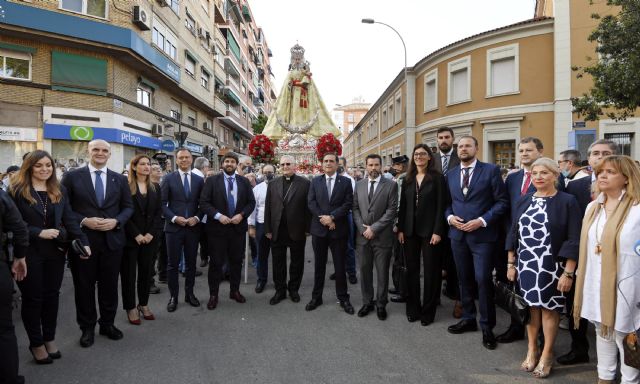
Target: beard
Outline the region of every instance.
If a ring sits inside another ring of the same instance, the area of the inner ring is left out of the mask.
[[[380,172],[376,170],[372,170],[370,171],[369,172],[369,176],[371,179],[375,179],[379,177],[380,176]]]
[[[438,147],[440,151],[444,153],[448,153],[451,149],[452,147],[453,146],[446,143],[441,143]]]
[[[473,155],[466,153],[462,153],[464,154],[458,154],[459,159],[464,162],[472,160],[475,156],[475,154]]]
[[[236,169],[236,167],[229,165],[230,166],[225,166],[224,169],[225,174],[230,175],[234,174]]]

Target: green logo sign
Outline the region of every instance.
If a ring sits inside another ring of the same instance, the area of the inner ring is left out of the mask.
[[[91,127],[81,126],[72,126],[70,129],[70,135],[71,139],[76,140],[82,140],[87,141],[93,139],[94,133],[92,128]]]

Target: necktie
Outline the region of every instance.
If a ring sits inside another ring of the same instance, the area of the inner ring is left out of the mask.
[[[332,177],[329,177],[327,180],[327,185],[328,197],[331,198],[332,190]]]
[[[370,186],[368,196],[369,203],[370,205],[373,197],[374,192],[374,188],[375,180],[371,181],[370,182]]]
[[[526,171],[525,174],[525,178],[524,183],[522,187],[521,194],[521,196],[524,196],[527,192],[531,183],[531,173],[528,171]]]
[[[96,199],[99,207],[103,207],[102,206],[104,202],[104,185],[101,176],[102,171],[100,170],[96,170],[95,172],[96,176],[95,183],[95,189]]]
[[[235,200],[233,194],[233,185],[234,179],[233,177],[229,177],[227,178],[228,184],[228,189],[227,193],[228,207],[229,217],[232,217],[235,213],[236,207]]]
[[[463,174],[464,172],[463,179],[463,193],[466,197],[468,191],[470,179],[470,172],[472,168],[473,167],[466,167],[468,168],[463,168]]]
[[[190,186],[188,177],[188,173],[184,173],[184,177],[183,184],[185,196],[188,201],[190,197]],[[186,218],[190,217],[188,209],[188,203],[185,209],[185,216]]]
[[[445,177],[448,171],[449,158],[448,160],[449,155],[443,155],[442,158],[442,173]]]

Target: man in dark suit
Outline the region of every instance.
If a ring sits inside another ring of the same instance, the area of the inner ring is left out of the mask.
[[[358,317],[364,317],[375,308],[379,320],[384,320],[388,317],[386,310],[389,272],[389,268],[394,237],[393,228],[397,214],[398,198],[398,187],[396,183],[381,176],[381,157],[376,154],[371,154],[366,157],[365,161],[368,177],[358,182],[354,192],[353,209],[353,217],[356,228],[356,236],[357,254],[360,261],[361,288],[363,299],[363,306],[358,312]],[[377,294],[374,302],[373,272],[374,264],[377,274]]]
[[[494,245],[498,238],[502,215],[506,213],[508,202],[499,167],[478,161],[476,157],[478,146],[477,139],[471,136],[464,136],[459,139],[457,151],[461,162],[459,166],[448,172],[447,181],[450,194],[450,203],[444,215],[450,225],[449,236],[457,269],[463,310],[462,320],[448,328],[449,333],[457,334],[477,330],[476,315],[476,308],[474,300],[474,279],[477,284],[480,307],[480,322],[483,333],[483,345],[488,349],[495,349],[496,341],[492,330],[495,325],[496,317],[493,293],[492,273],[494,265]]]
[[[455,138],[453,130],[448,127],[442,127],[437,130],[436,134],[438,149],[433,155],[434,168],[442,173],[446,177],[449,171],[459,165],[460,161],[455,150],[454,151],[453,145]],[[454,318],[460,318],[462,314],[462,307],[460,301],[459,286],[455,264],[451,248],[451,244],[447,236],[445,235],[439,245],[443,258],[443,270],[446,275],[446,287],[443,294],[451,299],[455,300],[453,315]]]
[[[331,249],[335,271],[336,294],[340,302],[340,306],[349,314],[353,314],[354,310],[349,300],[345,261],[349,231],[347,216],[352,206],[353,200],[353,192],[351,181],[347,178],[337,174],[338,164],[338,156],[334,153],[326,153],[322,160],[324,175],[316,177],[312,181],[308,195],[308,207],[312,214],[310,231],[312,235],[312,243],[314,251],[315,263],[314,287],[311,300],[305,308],[308,312],[315,309],[322,304],[322,296],[324,285],[328,250]]]
[[[589,361],[589,347],[587,335],[588,327],[588,320],[581,319],[576,329],[573,319],[573,316],[569,316],[569,329],[572,341],[570,351],[567,353],[558,357],[557,362],[563,365],[569,365],[587,362]],[[576,197],[579,206],[581,210],[580,215],[583,217],[587,206],[592,200],[592,185],[595,180],[595,173],[587,177],[572,180],[568,183],[566,188],[566,192]],[[593,169],[601,162],[604,157],[617,154],[617,146],[615,142],[603,138],[592,143],[588,149],[588,158],[589,166]],[[566,303],[566,308],[569,314],[572,309],[576,287],[572,286],[572,288],[568,293]]]
[[[280,158],[280,168],[283,174],[268,184],[264,218],[265,234],[271,241],[273,263],[273,277],[276,293],[270,300],[270,304],[274,305],[285,299],[287,290],[292,301],[296,303],[300,301],[299,290],[302,279],[304,267],[304,251],[311,218],[311,214],[307,205],[307,196],[309,191],[310,183],[306,178],[295,175],[295,160],[292,156],[286,155]],[[287,274],[287,247],[290,251],[289,282],[286,282]]]
[[[161,194],[163,214],[165,218],[165,234],[167,250],[167,273],[170,295],[170,299],[167,305],[167,311],[174,312],[177,308],[179,289],[179,263],[182,256],[184,256],[185,270],[185,302],[195,307],[199,307],[200,303],[194,293],[197,251],[201,228],[200,224],[202,213],[198,207],[199,199],[204,183],[203,178],[192,172],[191,167],[194,158],[187,148],[180,148],[175,153],[176,163],[178,170],[168,174],[163,179],[161,185]]]
[[[210,296],[207,306],[209,310],[215,309],[218,304],[219,285],[223,277],[222,268],[226,261],[229,268],[230,282],[230,293],[229,297],[239,303],[243,303],[247,300],[239,291],[242,261],[245,248],[245,241],[248,228],[247,219],[256,206],[251,184],[245,177],[235,174],[239,158],[232,152],[225,154],[222,160],[223,172],[211,177],[207,178],[200,200],[201,209],[207,216],[207,222],[205,230],[210,238],[209,242],[211,259],[209,264],[208,277]]]
[[[90,347],[94,341],[94,331],[96,322],[100,323],[100,334],[114,340],[121,339],[124,334],[113,325],[118,305],[118,279],[123,251],[126,241],[124,226],[134,212],[132,199],[127,179],[122,175],[107,168],[107,162],[111,155],[110,144],[103,140],[93,140],[88,145],[90,161],[87,166],[68,171],[61,182],[67,190],[72,209],[89,240],[92,253],[89,259],[70,252],[70,258],[74,284],[77,321],[82,331],[80,341],[81,347]],[[98,304],[101,317],[97,320],[95,290],[98,281]]]

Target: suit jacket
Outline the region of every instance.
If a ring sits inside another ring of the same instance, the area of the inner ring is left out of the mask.
[[[29,234],[27,226],[21,216],[21,214],[13,200],[10,197],[4,190],[0,189],[0,231],[8,233],[11,232],[13,239],[13,257],[17,259],[24,258],[26,254],[29,244]],[[0,249],[0,262],[5,261],[5,247],[1,246]]]
[[[90,242],[94,238],[105,235],[108,249],[113,250],[119,250],[123,248],[126,242],[124,226],[134,212],[132,199],[126,177],[109,169],[106,174],[106,191],[102,208],[98,205],[92,180],[88,166],[84,166],[65,173],[62,182],[67,191],[71,208],[76,215],[78,222],[88,217],[114,218],[118,221],[118,225],[110,231],[104,232],[82,227]]]
[[[431,173],[432,179],[428,181],[423,180],[419,190],[418,213],[414,212],[415,208],[416,194],[416,179],[408,182],[405,176],[403,184],[403,188],[400,199],[400,209],[398,217],[398,232],[404,232],[405,236],[418,236],[429,239],[434,234],[444,237],[446,228],[446,221],[444,217],[444,213],[448,200],[448,193],[446,189],[445,177],[438,173]]]
[[[499,230],[499,222],[508,209],[508,199],[498,166],[478,161],[473,172],[467,196],[463,195],[461,184],[461,165],[457,166],[447,174],[447,180],[450,198],[450,202],[445,213],[445,219],[451,215],[455,215],[467,221],[481,217],[488,225],[469,233],[461,231],[452,226],[449,227],[449,238],[456,240],[462,240],[465,234],[471,241],[481,243],[497,241]]]
[[[87,237],[82,231],[76,216],[71,209],[67,193],[65,188],[61,186],[63,196],[59,203],[48,202],[47,210],[51,209],[54,215],[54,223],[51,223],[50,228],[58,229],[61,232],[57,240],[60,241],[70,241],[74,239],[78,239],[85,245],[90,245]],[[38,203],[33,204],[19,195],[11,196],[22,216],[22,220],[26,223],[29,233],[30,246],[33,246],[40,241],[39,235],[43,229],[43,223],[45,215],[42,205]],[[33,198],[38,202],[39,197],[36,191],[31,186],[30,191]]]
[[[582,221],[582,217],[576,214],[579,209],[577,200],[570,194],[559,191],[555,196],[547,199],[547,206],[546,210],[548,219],[548,228],[551,239],[551,253],[555,258],[577,260],[579,252],[579,243]],[[518,199],[515,210],[515,219],[508,234],[506,242],[506,250],[517,250],[519,246],[519,227],[518,222],[520,217],[524,214],[531,204],[533,192]]]
[[[154,184],[155,190],[148,187],[146,201],[142,196],[138,188],[136,194],[132,196],[134,207],[134,214],[124,227],[127,235],[127,246],[137,246],[138,244],[135,240],[136,236],[150,233],[155,239],[158,238],[159,232],[162,228],[161,225],[162,221],[161,216],[162,212],[161,201],[161,189],[158,184]]]
[[[398,187],[396,183],[381,176],[379,184],[376,188],[371,201],[369,201],[368,195],[370,184],[369,178],[364,178],[356,183],[356,188],[353,195],[353,204],[352,209],[354,222],[356,226],[356,241],[358,245],[363,245],[368,242],[373,245],[377,246],[388,247],[392,246],[394,237],[393,228],[397,214],[398,194]],[[370,225],[376,236],[371,240],[367,240],[362,234],[365,230],[364,225]]]
[[[509,200],[510,219],[508,225],[509,229],[515,218],[516,210],[516,205],[522,196],[521,191],[525,173],[524,169],[521,169],[508,175],[505,181],[505,185]],[[564,191],[565,179],[560,173],[556,187],[560,191]],[[526,194],[530,194],[535,193],[536,189],[532,181],[527,190]]]
[[[294,241],[301,241],[305,239],[310,227],[311,215],[307,205],[307,197],[311,182],[307,179],[297,175],[292,178],[290,188],[285,199],[284,192],[284,177],[279,177],[268,183],[265,206],[264,219],[265,233],[272,233],[272,240],[277,242],[283,213],[286,204],[286,220],[289,237]]]
[[[353,191],[350,179],[336,174],[332,189],[332,195],[329,199],[326,183],[326,179],[325,175],[315,177],[311,183],[308,196],[307,203],[312,215],[310,230],[311,234],[315,236],[335,238],[348,237],[349,231],[347,216],[352,207],[353,201]],[[333,215],[336,228],[332,231],[320,223],[319,218],[322,215]]]
[[[451,154],[448,165],[448,171],[452,170],[454,168],[460,164],[460,161],[457,154],[456,150],[454,149]],[[442,172],[442,162],[441,155],[439,151],[437,151],[433,156],[434,165],[434,169],[438,170],[441,174]]]
[[[161,185],[161,193],[162,211],[165,218],[165,226],[164,230],[167,232],[176,232],[182,228],[188,228],[192,230],[197,230],[201,227],[197,225],[190,227],[187,226],[183,227],[171,221],[173,217],[178,216],[184,217],[188,210],[190,217],[197,216],[201,221],[203,216],[199,206],[199,200],[204,183],[204,179],[191,171],[190,194],[187,198],[185,194],[183,181],[179,171],[175,171],[163,177]]]
[[[572,195],[576,198],[579,207],[581,211],[581,217],[583,217],[585,212],[588,205],[592,200],[591,196],[592,178],[590,177],[585,177],[569,182],[566,188],[566,192]]]
[[[227,183],[225,179],[226,174],[223,172],[214,176],[207,178],[200,199],[200,205],[202,212],[208,216],[205,226],[205,230],[214,235],[219,236],[223,236],[227,233],[245,233],[248,229],[247,219],[255,209],[256,201],[249,180],[242,176],[236,174],[235,179],[237,187],[237,194],[234,212],[228,212],[227,193]],[[243,219],[238,225],[230,224],[224,225],[214,218],[219,213],[231,218],[237,214],[242,214]]]

